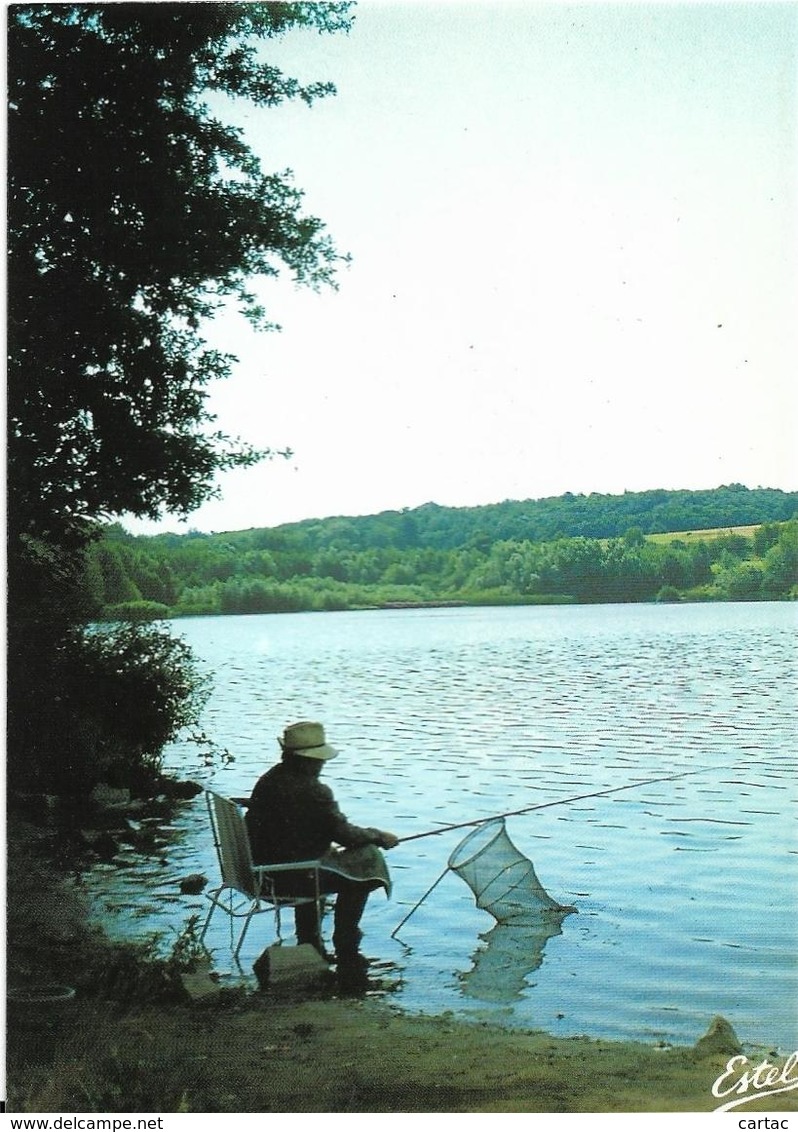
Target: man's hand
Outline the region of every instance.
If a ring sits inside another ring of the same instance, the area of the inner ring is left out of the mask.
[[[393,848],[399,843],[399,839],[392,833],[384,831],[380,831],[380,839],[379,843],[380,847],[387,850]]]

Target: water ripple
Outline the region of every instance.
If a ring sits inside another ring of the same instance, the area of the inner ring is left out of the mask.
[[[393,829],[400,837],[435,830],[437,835],[402,844],[389,855],[396,889],[392,902],[371,899],[364,922],[368,949],[402,968],[398,1002],[409,1009],[451,1011],[559,1033],[694,1042],[717,1012],[729,1017],[745,1041],[797,1048],[798,885],[795,797],[795,607],[762,603],[748,605],[425,610],[194,619],[178,628],[215,673],[217,686],[207,710],[206,731],[237,757],[229,768],[197,768],[192,751],[178,746],[169,751],[170,766],[230,795],[248,794],[255,778],[277,757],[276,737],[291,718],[322,718],[341,756],[324,771],[351,821]],[[446,826],[620,787],[623,792],[530,811],[507,820],[509,832],[553,897],[579,906],[538,954],[531,943],[496,952],[489,918],[460,879],[446,872],[447,857],[468,829],[445,832]],[[216,873],[202,800],[187,804],[171,838],[162,836],[169,865],[129,860],[124,870],[97,870],[87,883],[121,934],[161,930],[168,939],[203,902],[176,894],[176,877],[192,872]],[[242,959],[245,970],[269,938],[267,928],[253,929]],[[444,877],[394,941],[389,933],[442,873]],[[210,933],[218,964],[229,954],[225,924]],[[501,984],[485,989],[493,954],[500,960]]]

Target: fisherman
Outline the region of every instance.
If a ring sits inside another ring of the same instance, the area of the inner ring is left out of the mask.
[[[333,939],[339,981],[351,985],[364,981],[368,962],[358,951],[362,933],[359,926],[370,891],[383,886],[389,896],[391,884],[387,865],[380,849],[392,849],[399,841],[391,832],[352,825],[338,807],[331,789],[318,780],[325,763],[339,753],[327,741],[322,723],[303,721],[287,726],[279,740],[283,758],[257,781],[247,806],[246,821],[254,864],[274,864],[313,859],[323,859],[319,888],[323,894],[336,893]],[[329,962],[321,937],[320,910],[314,900],[295,906],[296,941],[311,944]],[[316,890],[312,875],[306,869],[277,874],[277,893],[312,896]]]

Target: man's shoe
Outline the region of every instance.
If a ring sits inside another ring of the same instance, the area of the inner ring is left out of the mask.
[[[337,957],[337,976],[339,988],[343,993],[363,993],[369,988],[368,974],[369,960],[359,953],[351,954],[352,953]]]

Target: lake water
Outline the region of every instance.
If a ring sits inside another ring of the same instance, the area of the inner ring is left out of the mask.
[[[248,795],[256,778],[280,756],[276,738],[290,721],[318,717],[341,754],[324,772],[349,820],[390,830],[402,837],[630,784],[635,788],[557,805],[507,818],[507,831],[553,898],[579,909],[547,930],[498,926],[446,862],[468,828],[408,841],[387,854],[394,881],[393,899],[372,895],[364,919],[364,952],[385,962],[396,984],[388,999],[408,1011],[436,1012],[565,1034],[689,1045],[702,1035],[716,1013],[728,1017],[744,1042],[788,1052],[798,1047],[798,830],[796,823],[796,605],[748,604],[470,608],[204,618],[175,623],[172,629],[189,642],[215,678],[215,691],[203,718],[207,733],[236,760],[205,768],[193,747],[171,747],[168,767],[227,795]],[[202,796],[182,806],[171,826],[154,830],[161,850],[153,857],[133,856],[92,871],[88,884],[112,934],[143,937],[159,930],[168,944],[193,912],[206,912],[204,898],[179,895],[177,881],[190,872],[218,875]],[[238,970],[231,959],[226,918],[217,913],[207,940],[226,979],[251,979],[251,964],[274,935],[271,915],[254,919]],[[440,882],[393,939],[390,933],[440,876]]]

